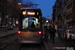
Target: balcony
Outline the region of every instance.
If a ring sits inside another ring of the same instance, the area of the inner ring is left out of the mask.
[[[66,10],[67,13],[71,11],[72,11],[72,6],[71,8]]]
[[[72,18],[68,19],[66,21],[67,23],[72,21]]]
[[[68,1],[66,6],[70,5],[73,1],[71,0],[69,1]]]

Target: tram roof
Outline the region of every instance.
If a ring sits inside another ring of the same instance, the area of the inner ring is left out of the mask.
[[[27,7],[29,8],[24,7],[20,9],[41,9],[39,8],[31,8]]]

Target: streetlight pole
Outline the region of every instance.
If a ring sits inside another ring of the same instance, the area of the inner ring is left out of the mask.
[[[7,10],[7,0],[6,1],[6,33],[7,31],[7,27],[8,21]]]
[[[1,15],[2,13],[1,18],[1,29],[2,27],[4,16],[4,15],[3,11],[4,13],[3,8],[3,0],[1,0]]]

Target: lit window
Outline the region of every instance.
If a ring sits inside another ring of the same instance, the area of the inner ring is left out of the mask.
[[[29,12],[26,14],[31,15],[35,15],[35,12]]]
[[[26,11],[23,11],[22,14],[25,15],[26,15]]]
[[[38,15],[39,15],[38,11],[37,14]]]

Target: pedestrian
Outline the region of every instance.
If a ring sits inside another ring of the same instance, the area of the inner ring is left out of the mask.
[[[48,30],[47,26],[43,27],[45,28],[45,40],[47,43],[48,39]]]
[[[31,28],[35,28],[34,22],[32,22],[31,27]]]
[[[51,37],[52,33],[51,31],[52,27],[53,26],[49,26],[49,30],[47,31],[49,31],[50,39],[52,39],[52,35]]]
[[[56,31],[55,27],[53,25],[53,29],[52,27],[51,31],[52,43],[54,44],[55,35]]]

